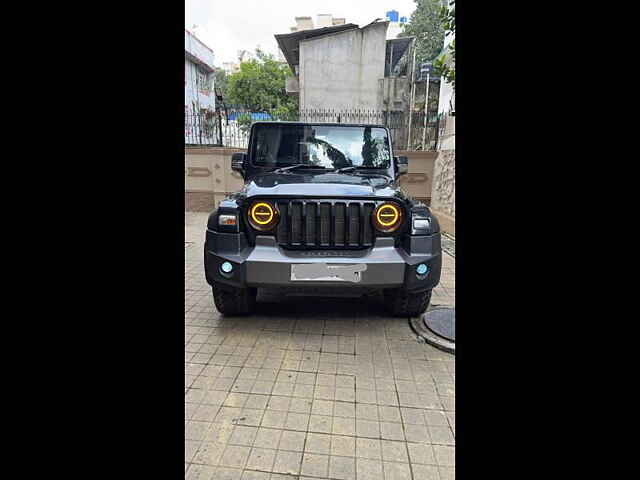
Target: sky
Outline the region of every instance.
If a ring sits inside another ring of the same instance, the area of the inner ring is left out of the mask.
[[[335,17],[345,18],[346,23],[355,23],[362,27],[378,18],[385,19],[385,11],[396,10],[402,16],[409,18],[415,7],[414,0],[221,0],[185,0],[185,28],[195,33],[198,38],[214,51],[216,66],[221,67],[223,62],[237,62],[237,54],[239,50],[247,50],[253,52],[257,46],[266,51],[275,55],[278,49],[274,34],[290,33],[290,27],[295,25],[295,16],[311,16],[315,24],[317,14],[331,14]]]

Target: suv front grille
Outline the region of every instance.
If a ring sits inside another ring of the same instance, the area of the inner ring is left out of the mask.
[[[373,246],[374,240],[374,232],[371,223],[371,216],[376,204],[367,201],[321,200],[281,200],[276,202],[280,215],[280,219],[276,232],[276,240],[279,245],[288,248],[365,248]]]

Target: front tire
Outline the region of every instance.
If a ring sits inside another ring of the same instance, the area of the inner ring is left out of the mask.
[[[227,316],[246,315],[252,313],[255,307],[257,293],[257,289],[253,288],[239,288],[227,286],[221,287],[217,284],[213,284],[212,290],[215,306],[220,313]]]
[[[401,288],[399,289],[384,290],[385,302],[388,305],[392,315],[396,317],[414,317],[423,314],[427,309],[430,303],[432,290],[428,290],[420,292],[410,292]]]

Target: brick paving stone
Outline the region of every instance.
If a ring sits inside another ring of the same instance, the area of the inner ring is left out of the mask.
[[[320,454],[330,454],[331,436],[327,434],[322,434],[310,432],[306,434],[306,440],[304,448],[306,452]]]
[[[245,426],[237,425],[234,429],[232,434],[229,440],[229,443],[235,445],[248,446],[252,446],[254,441],[257,434],[257,427]]]
[[[440,480],[455,480],[455,468],[453,467],[447,467],[439,466],[438,469],[440,477]]]
[[[301,469],[301,475],[307,475],[315,477],[326,477],[328,473],[329,456],[327,455],[304,453]]]
[[[259,448],[255,447],[251,449],[251,451],[247,462],[246,469],[265,471],[271,471],[275,460],[276,453],[277,451],[273,449]]]
[[[302,452],[304,449],[306,434],[305,432],[284,430],[282,434],[278,448],[280,450],[284,450]]]
[[[330,451],[331,455],[336,456],[340,456],[355,457],[356,453],[356,437],[347,436],[331,435],[331,447]]]
[[[424,443],[431,443],[431,439],[427,427],[424,425],[417,425],[409,424],[405,426],[405,435],[407,442]]]
[[[213,478],[216,480],[240,480],[243,471],[240,469],[225,467],[217,467],[214,474]]]
[[[204,465],[198,465],[192,464],[188,470],[185,476],[185,480],[211,480],[215,478],[214,476],[216,471],[215,467]]]
[[[385,462],[407,462],[409,461],[407,453],[406,444],[402,442],[382,440],[382,457]]]
[[[271,448],[275,449],[278,445],[282,436],[283,430],[270,428],[260,427],[257,432],[254,442],[253,446],[263,448]]]
[[[203,279],[202,255],[203,235],[208,213],[185,213],[185,261],[185,478],[227,480],[290,480],[292,475],[305,479],[442,479],[455,479],[455,357],[425,344],[418,344],[406,320],[387,316],[381,298],[358,302],[340,298],[262,297],[255,315],[243,318],[223,317],[214,308],[210,288]],[[433,292],[432,305],[455,305],[455,260],[444,253],[441,283]]]
[[[334,456],[331,456],[329,462],[329,476],[334,479],[343,480],[355,480],[355,458]]]
[[[239,468],[244,468],[250,452],[251,448],[246,446],[228,445],[225,449],[219,462],[221,466]]]
[[[308,431],[312,432],[321,433],[332,433],[333,416],[318,415],[311,415],[309,423]]]
[[[241,480],[269,480],[271,475],[272,474],[262,471],[261,471],[244,470],[241,477]]]
[[[380,438],[380,426],[379,422],[375,421],[356,419],[356,434],[361,437]]]
[[[291,475],[299,475],[302,458],[302,452],[294,452],[279,450],[276,455],[273,471],[277,473],[281,473]]]
[[[381,460],[374,460],[363,458],[356,458],[356,466],[357,478],[369,480],[384,480],[383,466]]]
[[[208,442],[204,441],[198,448],[198,450],[193,457],[193,462],[200,464],[212,465],[214,466],[218,465],[223,454],[225,446],[226,445],[214,442]]]
[[[427,480],[440,480],[441,478],[437,467],[432,465],[426,465],[416,464],[411,466],[414,478],[414,479]]]
[[[398,423],[388,422],[381,422],[380,425],[381,434],[381,438],[387,440],[392,440],[405,441],[405,435],[404,430],[402,424]]]
[[[355,435],[356,429],[355,419],[353,418],[334,417],[333,422],[332,433],[335,435]]]
[[[436,463],[440,466],[455,466],[455,451],[454,447],[450,446],[446,446],[434,445],[433,447],[435,455]]]
[[[356,457],[363,458],[381,460],[382,458],[381,441],[376,439],[363,438],[359,437],[356,440]]]
[[[405,463],[383,462],[384,476],[386,480],[412,480],[411,471],[409,465]],[[422,477],[414,477],[422,480]]]

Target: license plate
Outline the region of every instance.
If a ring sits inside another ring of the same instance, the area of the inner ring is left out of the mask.
[[[307,264],[291,264],[291,281],[321,281],[346,282],[359,283],[362,278],[362,274],[367,268],[367,264],[337,265],[328,265],[324,263],[311,263]]]

